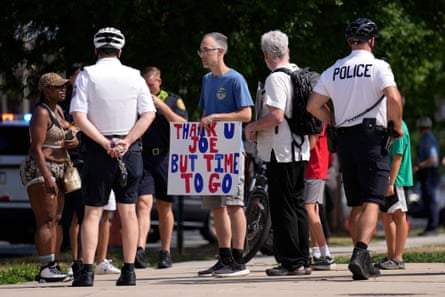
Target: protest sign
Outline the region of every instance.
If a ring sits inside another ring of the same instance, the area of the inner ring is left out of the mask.
[[[241,137],[241,126],[239,122],[212,122],[208,130],[201,129],[198,122],[188,122],[184,123],[170,123],[170,147],[168,181],[168,195],[236,195],[238,186],[240,165]]]

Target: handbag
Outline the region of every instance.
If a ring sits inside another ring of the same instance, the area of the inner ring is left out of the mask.
[[[67,157],[66,161],[67,165],[64,175],[63,180],[63,186],[65,193],[68,193],[76,191],[81,189],[81,178],[79,173],[77,169],[73,164],[68,152],[67,153]]]

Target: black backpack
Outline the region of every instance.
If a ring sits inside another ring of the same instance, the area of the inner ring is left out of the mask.
[[[273,72],[283,72],[291,76],[291,82],[292,80],[294,94],[292,98],[292,109],[290,118],[285,115],[285,117],[292,133],[302,137],[302,141],[304,135],[312,135],[321,133],[324,124],[306,110],[307,101],[312,93],[313,88],[317,82],[320,76],[317,72],[311,70],[310,68],[306,67],[294,71],[287,68],[279,68],[274,70]],[[294,143],[299,147],[301,147],[302,143],[298,144],[294,138]]]

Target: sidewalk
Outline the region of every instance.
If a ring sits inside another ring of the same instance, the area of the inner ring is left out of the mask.
[[[247,277],[227,278],[197,277],[197,271],[213,265],[215,261],[195,261],[175,263],[171,269],[159,270],[151,268],[137,271],[137,287],[115,287],[115,281],[118,275],[96,275],[94,287],[84,288],[72,288],[71,283],[41,284],[31,282],[15,285],[8,285],[0,286],[0,296],[5,297],[13,296],[52,297],[78,297],[82,296],[107,297],[120,297],[125,296],[136,297],[191,296],[196,297],[275,296],[279,297],[290,296],[296,297],[301,296],[384,296],[445,296],[445,263],[407,263],[405,270],[382,271],[382,276],[364,281],[352,281],[351,274],[348,270],[346,264],[337,265],[336,271],[315,271],[309,276],[267,277],[263,271],[276,263],[273,257],[257,256],[247,264],[251,272]],[[427,245],[445,245],[445,234],[433,237],[417,237],[408,239],[407,247],[411,247]],[[349,255],[353,247],[331,247],[334,255],[344,254]],[[369,245],[371,252],[384,251],[386,246],[381,242]]]

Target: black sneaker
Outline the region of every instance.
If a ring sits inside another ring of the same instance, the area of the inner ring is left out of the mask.
[[[216,263],[211,267],[205,270],[198,271],[198,276],[212,276],[215,271],[224,267],[225,266],[222,262],[220,258],[218,256],[218,259]]]
[[[134,271],[128,271],[124,272],[121,272],[121,274],[117,281],[116,282],[116,286],[135,286],[136,284],[136,275]]]
[[[75,287],[84,287],[93,286],[94,280],[94,273],[83,270],[81,270],[78,274],[77,276],[72,283],[72,286]]]
[[[353,252],[348,268],[353,274],[353,279],[356,280],[367,280],[369,277],[371,273],[371,268],[378,270],[379,269],[372,266],[369,254],[367,250],[359,248],[355,247],[357,248],[354,248]]]
[[[161,269],[170,268],[172,265],[171,257],[169,252],[167,251],[162,250],[159,252],[159,256],[158,269]]]
[[[138,247],[137,250],[135,258],[135,264],[134,262],[135,268],[139,268],[142,269],[146,268],[146,262],[145,264],[146,258],[145,250],[141,247]]]
[[[279,266],[267,269],[266,270],[266,274],[269,276],[279,276],[298,275],[304,275],[311,274],[311,270],[310,272],[303,266],[301,266],[293,270],[290,270],[286,268],[281,265],[279,265]]]
[[[213,276],[220,277],[244,276],[248,275],[251,272],[246,268],[245,264],[244,264],[233,263],[229,265],[224,265],[220,268],[215,270],[212,274]]]

